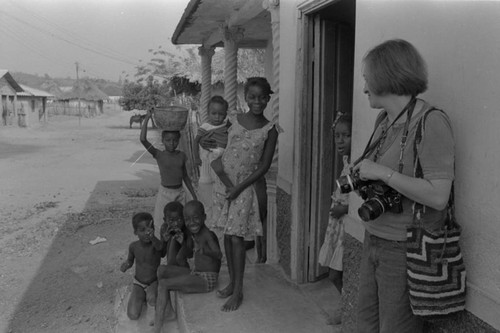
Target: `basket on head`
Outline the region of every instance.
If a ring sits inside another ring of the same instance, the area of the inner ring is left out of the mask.
[[[163,107],[156,107],[152,115],[154,121],[158,128],[163,130],[174,131],[179,131],[183,130],[187,122],[188,114],[188,109],[182,106],[165,106]]]

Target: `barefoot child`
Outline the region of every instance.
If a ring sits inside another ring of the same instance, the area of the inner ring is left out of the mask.
[[[344,227],[343,218],[348,212],[348,194],[341,194],[338,187],[332,195],[332,201],[329,220],[325,235],[324,242],[319,252],[318,261],[321,266],[329,267],[329,278],[339,292],[342,292],[343,283],[342,279],[343,273],[343,251]],[[351,145],[351,115],[342,115],[336,119],[334,125],[335,145],[337,152],[343,159],[343,169],[341,175],[345,175],[350,173],[349,164]],[[340,308],[335,311],[332,317],[328,318],[327,324],[332,325],[340,324],[341,320]]]
[[[203,205],[201,202],[194,200],[186,204],[184,210],[184,217],[186,225],[191,234],[182,245],[181,253],[187,257],[194,257],[194,265],[190,268],[175,265],[161,266],[161,272],[162,277],[159,281],[158,292],[155,315],[155,333],[161,332],[167,308],[171,309],[170,300],[170,291],[177,290],[188,293],[203,293],[212,291],[216,286],[220,269],[222,255],[216,235],[211,231],[204,224],[206,217]]]
[[[157,229],[160,229],[163,218],[163,210],[165,205],[169,202],[174,201],[185,202],[185,194],[183,188],[183,181],[194,199],[197,198],[186,168],[187,157],[185,153],[176,149],[179,143],[180,135],[180,131],[162,131],[162,142],[165,148],[164,152],[157,149],[147,140],[147,128],[149,120],[152,117],[149,111],[141,127],[140,140],[143,145],[152,155],[156,159],[160,173],[161,182],[157,196],[154,213],[154,222]]]
[[[212,223],[224,231],[224,245],[230,278],[229,285],[217,292],[217,296],[223,298],[229,298],[222,307],[222,311],[232,311],[238,309],[243,299],[243,277],[245,265],[245,240],[253,240],[255,236],[261,236],[263,232],[262,228],[265,221],[261,220],[259,208],[259,195],[261,191],[256,192],[254,184],[261,179],[270,168],[277,141],[279,125],[266,119],[264,111],[270,99],[272,91],[268,82],[264,77],[248,78],[244,88],[245,100],[249,108],[248,112],[235,115],[230,119],[231,125],[229,129],[228,145],[219,161],[215,160],[213,164],[225,188],[217,190],[212,213]]]
[[[129,245],[128,257],[126,261],[122,263],[120,270],[124,272],[131,268],[135,262],[135,273],[132,290],[127,307],[127,315],[132,320],[137,320],[142,312],[143,303],[147,302],[150,306],[154,306],[156,302],[157,290],[157,269],[160,264],[160,260],[165,254],[165,244],[154,235],[154,226],[151,214],[142,212],[134,215],[132,219],[132,224],[134,229],[134,233],[139,239]]]

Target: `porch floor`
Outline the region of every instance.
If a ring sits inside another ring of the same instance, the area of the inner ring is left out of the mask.
[[[313,283],[297,285],[287,280],[278,265],[265,264],[252,264],[252,256],[249,252],[244,280],[244,301],[237,311],[223,313],[220,309],[226,300],[217,298],[214,292],[203,294],[187,294],[177,293],[176,297],[177,319],[181,333],[191,333],[212,332],[217,333],[236,332],[240,333],[253,332],[267,333],[284,332],[340,332],[340,327],[326,325],[326,316],[333,313],[341,297],[331,283],[326,279]],[[223,265],[220,274],[218,288],[224,287],[229,279],[226,265]]]

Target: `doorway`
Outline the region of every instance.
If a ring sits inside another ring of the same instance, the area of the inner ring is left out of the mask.
[[[335,187],[335,181],[339,176],[342,169],[342,159],[336,156],[332,125],[338,112],[352,114],[354,53],[355,1],[351,0],[331,1],[331,4],[305,16],[306,21],[304,35],[305,48],[311,51],[305,53],[304,60],[305,68],[307,72],[305,85],[307,89],[304,97],[305,107],[302,112],[301,123],[304,127],[306,139],[311,149],[303,157],[309,161],[306,183],[306,200],[305,204],[308,209],[308,220],[304,225],[306,236],[306,250],[303,260],[307,271],[305,277],[307,282],[317,281],[329,270],[318,265],[318,253],[323,242],[328,220],[331,201],[331,194]]]

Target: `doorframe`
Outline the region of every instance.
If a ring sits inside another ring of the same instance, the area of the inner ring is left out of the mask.
[[[292,224],[296,226],[295,230],[292,234],[292,244],[296,244],[295,249],[292,248],[291,265],[292,278],[298,283],[304,283],[308,282],[309,241],[310,237],[309,224],[304,222],[310,220],[311,198],[303,193],[311,193],[311,167],[310,162],[312,154],[311,148],[312,118],[306,116],[312,101],[313,97],[309,88],[313,80],[311,61],[314,55],[310,46],[313,41],[314,23],[313,14],[325,7],[333,4],[341,0],[313,0],[302,3],[297,7],[298,11],[297,38],[298,38],[297,59],[296,81],[294,133],[296,133],[294,145],[294,160],[298,162],[294,170],[294,178],[297,182],[292,193],[292,216],[294,220]]]
[[[309,283],[309,264],[310,256],[309,252],[311,235],[310,224],[314,207],[312,205],[313,196],[311,192],[314,188],[311,162],[313,151],[312,147],[314,131],[311,106],[314,99],[314,94],[310,88],[314,81],[312,61],[315,55],[312,46],[314,38],[314,15],[326,7],[333,5],[342,0],[313,0],[302,3],[297,7],[298,11],[297,38],[298,38],[296,80],[295,93],[295,106],[294,133],[296,133],[294,145],[294,159],[296,163],[293,176],[295,180],[294,189],[291,200],[292,204],[292,231],[291,276],[298,283]]]

